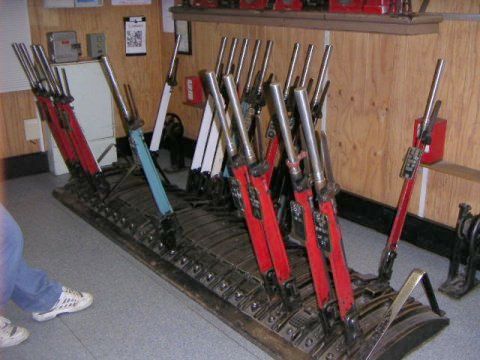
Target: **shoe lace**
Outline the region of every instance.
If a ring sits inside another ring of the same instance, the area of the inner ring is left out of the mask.
[[[64,308],[76,305],[81,297],[82,297],[82,294],[78,291],[69,288],[63,287],[62,289],[62,293],[59,299],[53,308]]]
[[[9,319],[8,319],[2,316],[0,316],[0,329],[4,329],[5,328],[12,323],[11,322]]]

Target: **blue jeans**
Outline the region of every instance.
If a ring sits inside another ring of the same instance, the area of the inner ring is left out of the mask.
[[[11,215],[0,202],[0,309],[4,308],[10,299],[23,310],[31,312],[44,312],[50,310],[59,298],[62,291],[62,286],[58,283],[49,279],[47,275],[44,271],[38,269],[34,269],[28,266],[23,258],[23,246],[24,244],[23,235],[19,226]]]

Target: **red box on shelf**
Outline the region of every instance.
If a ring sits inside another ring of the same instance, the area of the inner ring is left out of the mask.
[[[303,9],[303,1],[299,0],[276,0],[274,6],[274,10],[283,11],[299,11]]]
[[[239,8],[242,9],[266,9],[268,4],[268,0],[240,0]]]
[[[390,5],[392,0],[366,0],[363,7],[363,12],[371,14],[385,14],[389,12]]]
[[[440,161],[443,159],[445,144],[447,124],[447,120],[439,118],[433,128],[431,136],[432,138],[431,144],[426,146],[424,153],[422,156],[421,163],[426,164],[432,164]],[[416,142],[423,119],[415,119],[414,136],[414,143]]]
[[[219,3],[218,0],[193,0],[191,3],[193,7],[202,8],[217,8],[219,7]]]
[[[204,94],[202,82],[201,77],[197,76],[189,76],[185,78],[185,97],[187,105],[198,106],[204,103]]]
[[[357,13],[362,12],[363,8],[364,0],[330,0],[329,3],[329,12],[352,13]]]

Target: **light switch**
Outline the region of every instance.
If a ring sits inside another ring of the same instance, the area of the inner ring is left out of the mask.
[[[26,140],[29,141],[37,140],[39,139],[40,131],[40,123],[38,119],[34,118],[35,119],[28,119],[24,120],[24,127]]]

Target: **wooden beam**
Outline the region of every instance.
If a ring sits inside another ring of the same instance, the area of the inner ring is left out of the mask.
[[[313,11],[285,12],[266,10],[214,9],[200,9],[175,6],[170,9],[175,20],[183,20],[201,22],[207,22],[260,25],[286,27],[328,30],[407,35],[438,33],[439,29],[439,24],[443,19],[441,15],[422,15],[411,17],[398,17],[363,14],[344,14]]]
[[[464,166],[444,161],[440,161],[430,165],[422,164],[422,166],[430,169],[436,171],[453,176],[475,182],[480,183],[480,170],[474,169]]]

